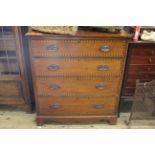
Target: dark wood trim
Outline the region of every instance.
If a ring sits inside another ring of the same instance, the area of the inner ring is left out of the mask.
[[[120,111],[122,111],[123,108],[121,108],[122,107],[124,103],[122,103],[126,100],[131,101],[132,104],[133,99],[133,95],[126,96],[125,94],[126,88],[126,84],[128,79],[129,73],[129,67],[131,59],[131,56],[133,56],[133,52],[132,49],[137,48],[155,48],[155,42],[145,41],[132,42],[134,41],[130,42],[129,41],[128,51],[126,63],[126,69],[124,73],[123,83],[122,88],[121,96]],[[144,65],[155,65],[153,64],[145,64],[139,63],[141,64],[136,64],[135,67],[137,66]],[[146,74],[148,74],[152,73],[150,72],[148,73]],[[137,75],[137,73],[133,73],[136,75]]]
[[[17,56],[19,64],[21,79],[22,85],[23,87],[22,88],[24,93],[24,97],[23,95],[26,105],[27,103],[30,107],[31,105],[31,103],[29,91],[28,80],[26,72],[26,69],[23,50],[22,42],[22,38],[21,38],[22,36],[20,27],[15,27],[15,34],[16,42],[17,52]]]
[[[21,26],[20,28],[22,37],[21,40],[22,40],[22,44],[24,53],[24,57],[25,61],[26,71],[25,71],[27,75],[29,88],[30,100],[31,98],[32,111],[36,110],[35,109],[35,104],[34,93],[32,79],[32,75],[30,58],[29,54],[30,56],[29,50],[28,39],[26,35],[25,35],[28,31],[29,27],[27,26]]]
[[[82,116],[42,116],[38,115],[36,119],[37,123],[38,126],[42,126],[45,123],[51,122],[58,123],[88,123],[88,122],[90,123],[94,123],[98,122],[102,123],[103,122],[107,122],[108,119],[108,122],[112,125],[116,125],[117,121],[117,115],[112,115],[108,116],[102,115],[98,115]]]

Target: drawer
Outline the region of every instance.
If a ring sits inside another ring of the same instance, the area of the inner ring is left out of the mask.
[[[33,63],[34,71],[34,72],[36,76],[49,76],[56,75],[79,76],[100,76],[109,75],[120,76],[122,68],[121,66],[123,62],[123,59],[89,59],[85,58],[81,59],[73,59],[75,58],[70,59],[66,59],[62,58],[64,59],[34,59]]]
[[[82,96],[86,95],[95,96],[105,96],[116,95],[118,94],[119,82],[119,78],[114,78],[109,80],[101,79],[90,80],[88,79],[80,80],[76,79],[60,78],[37,78],[36,81],[37,91],[38,95],[43,96],[65,96],[69,95],[74,96]]]
[[[116,113],[117,103],[116,105],[117,101],[116,98],[112,97],[102,98],[82,98],[84,99],[76,98],[57,98],[59,97],[46,98],[42,97],[44,98],[38,98],[38,113],[41,115],[97,115],[107,115],[114,114]]]
[[[128,75],[128,79],[154,79],[155,77],[155,73],[134,73],[136,74],[129,73]]]
[[[31,48],[32,56],[37,57],[122,57],[125,55],[127,46],[126,42],[121,40],[113,40],[91,39],[85,39],[81,40],[77,39],[68,39],[64,40],[62,39],[48,40],[42,39],[39,39],[35,40],[31,40],[30,45],[31,43]]]
[[[22,90],[21,83],[17,81],[0,81],[0,98],[11,97],[15,97],[15,98],[23,96],[22,95]]]
[[[133,48],[132,51],[132,55],[135,56],[151,56],[155,55],[155,48]]]
[[[136,79],[132,80],[134,79],[129,80],[131,79],[127,80],[127,82],[125,84],[126,87],[136,87]],[[150,79],[142,79],[138,81],[142,82],[148,82],[152,80]]]
[[[132,56],[130,60],[130,64],[143,64],[141,65],[148,64],[155,64],[155,56]]]
[[[155,65],[129,65],[129,69],[128,72],[131,73],[150,73],[154,72],[155,74]]]

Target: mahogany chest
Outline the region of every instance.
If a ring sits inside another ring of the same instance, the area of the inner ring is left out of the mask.
[[[129,36],[125,33],[119,34],[108,34],[104,33],[79,31],[75,36],[46,34],[31,31],[27,34],[29,38],[29,45],[34,87],[37,110],[37,121],[38,125],[42,125],[43,123],[52,122],[66,123],[73,122],[75,123],[80,122],[85,122],[108,121],[112,124],[116,124],[119,100],[120,93],[126,57]]]
[[[126,100],[131,101],[133,100],[136,84],[136,80],[140,80],[140,82],[148,82],[154,79],[155,79],[155,43],[151,42],[140,41],[138,42],[133,42],[129,43],[128,54],[127,60],[126,63],[126,68],[124,80],[123,84],[122,95],[122,102],[121,109],[125,109],[125,105],[126,107],[131,107],[126,105],[126,104],[133,103],[131,102],[125,102]],[[124,107],[123,105],[124,103]]]

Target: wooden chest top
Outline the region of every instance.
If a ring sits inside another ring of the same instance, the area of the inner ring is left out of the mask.
[[[50,34],[42,33],[34,31],[31,31],[26,34],[26,35],[33,38],[34,37],[39,37],[37,38],[43,37],[54,38],[60,39],[61,38],[67,38],[71,39],[76,38],[101,38],[99,37],[104,38],[109,38],[124,39],[131,39],[131,35],[125,32],[126,31],[121,31],[123,32],[118,34],[110,33],[96,32],[82,31],[78,31],[76,35],[70,36],[72,35],[60,35],[52,34],[54,35]]]

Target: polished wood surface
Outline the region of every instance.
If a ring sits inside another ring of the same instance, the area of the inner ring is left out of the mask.
[[[49,40],[47,39],[41,40],[36,39],[31,41],[31,45],[33,56],[38,57],[115,57],[123,57],[125,53],[124,52],[124,51],[126,47],[126,42],[123,40],[116,40],[114,43],[113,40],[105,39],[98,39],[100,40],[94,39],[78,39],[70,40],[72,39],[52,40],[53,39]],[[105,52],[100,49],[104,46],[108,46],[110,49],[109,51]],[[55,46],[55,51],[49,50],[50,46]]]
[[[114,76],[119,76],[120,74],[123,61],[122,59],[108,59],[100,58],[96,59],[92,58],[69,58],[64,59],[58,58],[54,58],[56,59],[35,59],[33,62],[34,70],[34,74],[37,76],[50,76],[57,75],[71,76],[78,75],[79,77],[82,76],[105,76],[109,75]],[[56,66],[56,68],[51,68],[54,66]]]
[[[37,125],[40,126],[44,124],[45,123],[60,123],[64,124],[73,123],[98,123],[96,122],[101,123],[110,123],[112,125],[116,125],[117,121],[117,119],[116,115],[82,115],[78,116],[74,115],[70,116],[67,115],[63,116],[62,114],[62,116],[42,115],[38,115],[36,121],[37,119]]]
[[[129,70],[129,74],[136,73],[137,75],[137,71],[139,73],[155,73],[155,65],[151,65],[153,64],[149,65],[129,65],[128,72]]]
[[[131,57],[138,56],[151,56],[155,55],[155,48],[150,48],[152,47],[148,48],[134,48],[132,49],[133,53]]]
[[[63,115],[103,115],[111,115],[116,112],[116,100],[113,96],[113,98],[109,97],[103,98],[65,98],[55,97],[49,98],[39,98],[38,101],[39,111],[37,112],[41,115]]]
[[[36,85],[37,91],[35,92],[39,95],[44,96],[63,96],[68,93],[68,94],[79,95],[86,95],[91,96],[97,94],[95,95],[99,95],[112,96],[117,94],[117,91],[119,87],[119,78],[113,78],[109,80],[104,79],[102,78],[93,80],[91,79],[79,80],[71,79],[63,78],[65,79],[51,78],[37,78],[36,81]],[[51,86],[55,86],[55,85],[59,87],[58,88],[54,88]],[[102,85],[98,87],[97,86],[97,85]]]
[[[140,56],[134,56],[133,58],[132,56],[130,63],[133,64],[139,64],[143,65],[146,64],[150,65],[151,64],[155,64],[155,56],[148,57]]]
[[[139,80],[144,79],[153,79],[155,77],[155,73],[136,73],[138,74],[134,73],[136,74],[128,74],[128,78],[131,79],[141,79]]]
[[[128,53],[128,57],[126,65],[126,70],[123,84],[122,95],[123,100],[126,99],[132,99],[134,95],[136,83],[136,80],[140,80],[140,82],[148,82],[154,79],[155,77],[155,43],[151,42],[139,41],[141,42],[131,42],[129,45]]]
[[[37,124],[41,125],[48,122],[58,122],[62,123],[77,122],[85,122],[108,121],[112,124],[116,124],[120,92],[127,50],[129,35],[125,34],[107,34],[103,33],[79,31],[76,36],[46,34],[35,32],[30,32],[27,34],[29,38],[30,55],[32,68],[33,80],[37,110]]]

